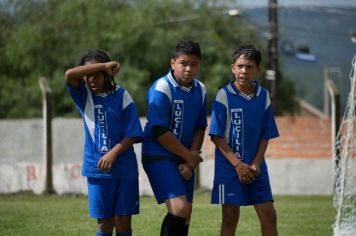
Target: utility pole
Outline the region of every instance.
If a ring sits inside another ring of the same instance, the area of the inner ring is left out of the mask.
[[[269,0],[268,11],[268,23],[269,27],[268,48],[268,67],[266,73],[266,78],[268,81],[268,86],[270,94],[272,107],[275,113],[277,111],[278,97],[277,90],[278,92],[278,82],[280,78],[279,66],[278,57],[278,5],[277,0]]]

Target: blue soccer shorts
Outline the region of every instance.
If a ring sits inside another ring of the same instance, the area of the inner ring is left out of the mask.
[[[254,182],[250,184],[242,184],[238,179],[235,181],[223,184],[214,184],[212,192],[211,201],[212,204],[221,204],[243,206],[260,204],[273,201],[270,183],[269,181],[268,174],[258,176]]]
[[[191,178],[187,181],[183,179],[178,169],[179,164],[173,161],[169,160],[158,160],[156,161],[144,162],[143,165],[145,171],[147,175],[157,202],[158,204],[163,203],[167,199],[169,199],[184,195],[187,197],[188,202],[193,202],[194,184],[194,171]]]
[[[127,216],[139,213],[139,190],[138,179],[116,179],[94,178],[87,178],[88,191],[89,209],[90,217],[98,219],[112,218],[114,215],[121,216]]]

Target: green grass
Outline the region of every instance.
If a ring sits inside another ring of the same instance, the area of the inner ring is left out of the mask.
[[[67,236],[74,235],[95,235],[96,227],[96,220],[88,218],[87,199],[85,196],[60,196],[56,195],[46,196],[40,196],[28,194],[18,194],[14,195],[0,195],[0,235],[21,235],[25,236],[34,235],[38,236],[45,235],[63,235]],[[332,205],[332,196],[275,196],[275,206],[277,210],[279,235],[295,236],[299,235],[308,236],[323,236],[332,235],[332,228],[331,226],[334,221],[335,211]],[[221,216],[221,207],[218,205],[210,205],[210,195],[206,193],[201,194],[196,194],[194,201],[194,206],[190,229],[190,236],[198,235],[201,236],[215,236],[219,235]],[[139,236],[158,236],[161,222],[166,212],[164,205],[157,205],[154,199],[150,197],[141,197],[141,213],[133,218],[133,225],[134,235]],[[240,221],[236,235],[253,236],[260,235],[259,223],[253,207],[242,207],[241,212]]]

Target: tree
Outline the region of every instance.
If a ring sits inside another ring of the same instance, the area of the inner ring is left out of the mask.
[[[254,30],[243,22],[224,13],[227,9],[221,1],[215,0],[200,1],[188,0],[94,0],[90,1],[82,0],[69,1],[55,0],[4,0],[0,6],[0,21],[2,30],[0,34],[0,52],[3,58],[0,62],[0,83],[5,86],[0,86],[0,118],[41,117],[41,97],[37,79],[43,75],[48,78],[53,91],[53,108],[54,116],[69,116],[78,115],[66,90],[63,77],[65,70],[76,65],[84,52],[89,49],[100,48],[108,51],[112,58],[121,62],[122,68],[116,81],[130,92],[138,107],[140,115],[146,115],[145,93],[154,80],[168,72],[171,53],[177,41],[184,39],[191,39],[200,43],[203,55],[201,70],[199,77],[205,83],[210,101],[217,90],[233,78],[230,71],[232,49],[243,43],[254,43],[263,48],[263,43],[258,41]]]

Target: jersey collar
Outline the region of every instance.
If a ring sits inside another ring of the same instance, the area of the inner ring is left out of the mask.
[[[112,94],[112,92],[95,93],[92,92],[91,91],[88,86],[87,85],[86,83],[85,86],[89,89],[87,90],[91,92],[90,93],[91,93],[96,96],[103,97],[105,97],[109,95],[110,94]],[[117,92],[117,90],[121,87],[117,84],[116,83],[115,92]]]
[[[169,81],[170,81],[170,82],[174,87],[178,87],[182,89],[183,90],[188,92],[192,90],[192,88],[197,86],[197,82],[195,78],[192,82],[192,85],[189,87],[188,88],[183,86],[180,86],[177,81],[175,77],[173,72],[175,71],[171,70],[170,70],[167,76]]]
[[[261,88],[257,80],[253,80],[252,82],[254,85],[256,89],[254,91],[251,95],[247,95],[238,90],[235,85],[233,80],[230,82],[227,87],[230,93],[234,95],[239,95],[243,97],[248,100],[251,100],[254,96],[258,97],[260,95],[261,89]]]

